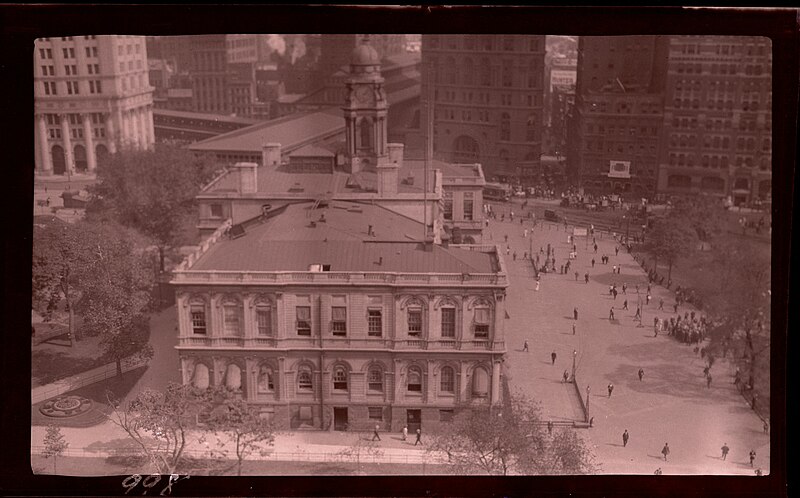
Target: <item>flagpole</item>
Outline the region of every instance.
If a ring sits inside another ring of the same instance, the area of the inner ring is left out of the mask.
[[[427,111],[426,133],[427,137],[424,167],[424,178],[423,182],[424,194],[423,219],[424,241],[427,242],[428,231],[427,220],[427,211],[428,175],[430,164],[429,164],[432,159],[433,139],[433,114],[434,110],[433,95],[433,89],[434,73],[433,64],[429,62],[430,66],[428,81],[427,96]]]

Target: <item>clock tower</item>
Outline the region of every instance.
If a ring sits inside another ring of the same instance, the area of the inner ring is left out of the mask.
[[[370,46],[368,36],[351,52],[350,75],[346,83],[347,88],[345,104],[343,108],[346,127],[347,163],[352,174],[361,171],[375,171],[378,166],[389,162],[387,143],[387,112],[388,108],[384,86],[384,80],[380,73],[380,57],[374,48]]]

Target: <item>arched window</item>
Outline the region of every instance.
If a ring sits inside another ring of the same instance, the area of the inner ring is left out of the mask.
[[[201,300],[192,300],[189,307],[190,311],[190,318],[192,333],[196,335],[207,335],[206,312],[206,308],[205,303]]]
[[[472,392],[475,397],[487,397],[489,393],[489,377],[487,371],[481,367],[477,367],[473,373]]]
[[[86,150],[84,146],[80,144],[76,144],[74,148],[74,158],[75,166],[77,171],[86,171],[88,162],[87,164]]]
[[[442,367],[440,375],[440,391],[446,393],[454,393],[455,387],[455,377],[454,373],[453,368],[449,367]]]
[[[484,306],[478,306],[474,308],[474,323],[473,325],[474,335],[476,339],[483,339],[488,338],[490,325],[491,315],[490,310],[488,306],[482,305]]]
[[[209,371],[208,367],[204,364],[200,363],[195,366],[195,368],[192,382],[194,386],[199,389],[207,389],[209,386]]]
[[[297,380],[298,384],[298,390],[305,391],[310,391],[313,389],[313,385],[311,368],[306,365],[302,365],[298,370]]]
[[[501,117],[500,126],[500,140],[507,141],[511,140],[510,133],[510,115],[507,113],[502,113]]]
[[[377,366],[371,366],[368,372],[368,390],[370,391],[383,392],[383,372],[381,368]]]
[[[272,369],[268,366],[262,365],[259,370],[258,374],[257,383],[257,392],[263,394],[274,392],[274,373]]]
[[[225,387],[232,391],[241,391],[242,385],[242,374],[241,370],[238,365],[234,364],[229,364],[227,367],[225,377]]]
[[[411,367],[408,369],[407,384],[407,392],[422,392],[422,375],[421,370],[417,367]]]
[[[479,146],[477,141],[470,137],[465,135],[460,135],[454,142],[454,154],[453,161],[459,163],[465,163],[478,162],[479,158]]]
[[[348,379],[347,370],[342,366],[335,366],[333,373],[333,386],[334,390],[341,390],[346,391],[348,388]]]

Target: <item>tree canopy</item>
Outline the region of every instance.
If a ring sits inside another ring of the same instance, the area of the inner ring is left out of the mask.
[[[645,249],[656,258],[656,265],[659,259],[670,265],[670,274],[667,279],[671,279],[671,268],[677,262],[679,258],[690,254],[694,251],[698,236],[695,228],[686,222],[673,215],[669,215],[652,221],[645,245]]]
[[[446,454],[450,471],[455,474],[519,475],[541,474],[585,474],[594,471],[593,457],[583,441],[571,430],[560,430],[551,435],[546,433],[538,404],[521,393],[516,393],[503,407],[477,407],[461,412],[439,432],[433,436],[429,450]]]
[[[126,149],[109,156],[97,166],[98,183],[88,189],[92,197],[87,206],[87,218],[112,218],[124,225],[135,228],[157,241],[163,253],[164,247],[178,245],[184,242],[186,222],[191,219],[195,209],[194,200],[202,185],[208,181],[214,173],[215,165],[210,156],[198,156],[187,150],[170,144],[157,144],[153,150]]]

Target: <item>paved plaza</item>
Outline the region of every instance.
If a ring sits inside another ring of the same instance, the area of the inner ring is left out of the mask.
[[[583,410],[572,385],[562,382],[563,371],[572,372],[572,357],[575,350],[576,378],[584,398],[590,385],[589,412],[594,419],[592,429],[578,431],[593,445],[602,473],[651,474],[660,466],[664,474],[733,474],[754,475],[748,456],[751,449],[757,450],[756,467],[769,472],[769,436],[763,433],[762,422],[736,391],[729,366],[719,360],[712,370],[713,384],[708,388],[703,373],[704,363],[691,345],[682,344],[664,334],[654,337],[653,318],[673,316],[674,295],[664,287],[653,286],[651,303],[643,306],[642,327],[634,318],[638,301],[635,286],[639,283],[641,300],[645,300],[647,285],[645,272],[622,247],[615,256],[616,241],[607,234],[596,234],[598,253],[580,236],[576,241],[578,255],[569,274],[542,274],[538,292],[531,262],[523,259],[524,251],[547,252],[548,242],[555,251],[557,269],[566,262],[571,248],[563,224],[538,224],[531,234],[532,222],[507,221],[491,220],[484,241],[510,247],[511,256],[506,256],[511,280],[507,300],[506,343],[509,353],[505,364],[511,390],[520,389],[542,402],[545,420],[584,420]],[[619,290],[623,282],[628,284],[627,295],[620,292],[615,301],[608,293],[609,284],[616,283]],[[726,461],[722,461],[720,449],[725,442],[731,449]],[[666,463],[660,451],[667,441],[671,450]],[[630,442],[623,448],[622,433],[628,429]],[[607,265],[600,264],[600,257],[605,254],[611,258]],[[621,275],[612,274],[613,265],[621,265]],[[614,306],[615,320],[609,321],[609,309]],[[664,311],[658,311],[659,299],[664,298]],[[550,354],[555,351],[558,356],[553,366]],[[629,311],[620,309],[627,297]],[[578,321],[573,320],[574,307],[578,307]],[[529,352],[523,352],[523,343],[528,340]],[[638,377],[639,368],[645,370],[642,381]],[[609,398],[607,384],[615,386]],[[692,309],[683,304],[679,313]],[[522,235],[525,228],[529,231],[527,239]]]

